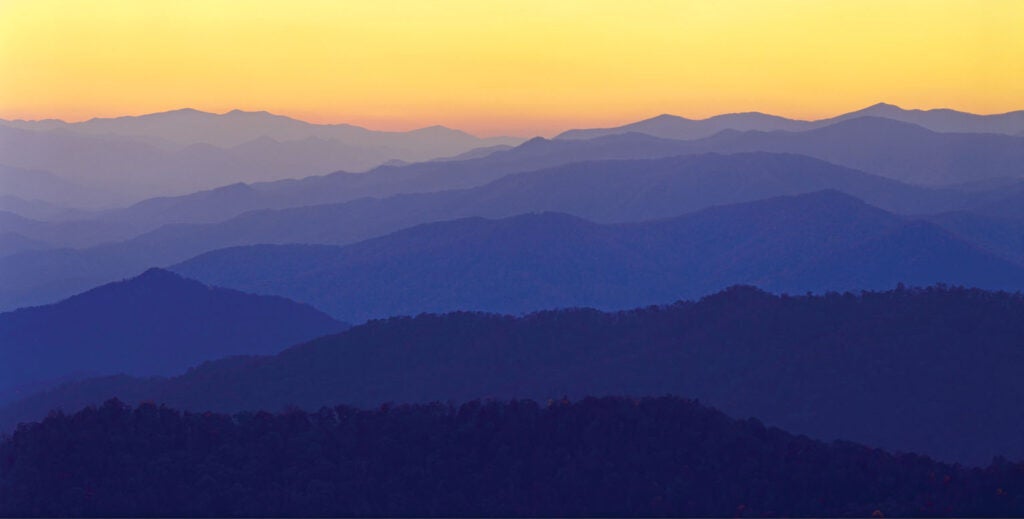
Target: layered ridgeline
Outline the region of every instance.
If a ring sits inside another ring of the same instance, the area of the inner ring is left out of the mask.
[[[117,194],[115,190],[109,190],[90,186],[86,183],[78,182],[43,170],[13,167],[4,163],[3,159],[4,155],[0,154],[0,210],[11,211],[28,218],[57,219],[74,216],[85,218],[93,215],[81,211],[76,214],[68,208],[87,207],[102,207],[119,206],[131,201],[130,197]],[[7,144],[0,142],[0,149]],[[0,128],[0,136],[4,132]]]
[[[960,516],[1017,516],[1024,513],[1024,465],[998,462],[984,469],[967,469],[912,455],[896,455],[847,442],[821,443],[749,420],[738,421],[694,402],[671,398],[590,398],[577,402],[471,402],[461,405],[385,406],[373,411],[325,407],[311,414],[295,410],[282,414],[191,414],[149,404],[133,409],[115,401],[68,416],[54,415],[40,424],[24,427],[0,446],[0,515],[9,516],[426,516],[522,517],[667,516],[719,517],[732,516]]]
[[[612,310],[702,296],[734,284],[752,284],[775,291],[793,293],[892,288],[901,282],[916,286],[943,283],[993,289],[1024,290],[1024,266],[972,245],[934,224],[904,219],[833,190],[708,209],[681,217],[637,223],[601,225],[559,213],[530,214],[499,220],[472,218],[419,226],[345,247],[293,245],[239,247],[210,252],[170,268],[183,275],[211,284],[256,293],[276,294],[312,305],[350,323],[394,315],[463,310],[516,313],[552,308],[583,306]]]
[[[231,183],[296,178],[341,170],[364,171],[392,160],[419,161],[456,155],[484,146],[518,144],[522,138],[478,138],[460,131],[437,126],[406,132],[379,132],[349,125],[319,125],[262,112],[233,111],[221,115],[187,109],[146,115],[70,123],[58,121],[0,121],[0,164],[27,169],[42,170],[74,182],[118,193],[131,200],[154,196],[185,193]],[[105,200],[84,194],[70,202],[74,205],[94,205]]]
[[[513,159],[509,176],[496,181],[501,163],[497,158],[446,163],[425,163],[362,175],[344,174],[265,184],[237,184],[180,197],[154,198],[121,210],[102,213],[91,219],[22,223],[0,220],[0,231],[10,231],[60,246],[85,247],[91,244],[120,240],[169,224],[222,222],[247,211],[319,205],[338,205],[364,195],[384,197],[398,193],[433,192],[459,188],[458,193],[399,197],[391,196],[386,210],[400,218],[411,210],[434,209],[425,217],[445,219],[461,216],[508,216],[525,211],[556,210],[607,221],[621,221],[670,216],[712,205],[827,188],[839,189],[899,212],[924,212],[968,208],[991,203],[988,191],[966,194],[958,190],[923,189],[803,157],[754,153],[728,157],[711,154],[702,156],[578,162],[521,173],[530,167]],[[588,149],[581,157],[605,154],[615,146]],[[428,220],[405,217],[404,222],[422,223]],[[357,201],[365,207],[366,199]]]
[[[312,138],[337,141],[369,149],[385,148],[401,154],[391,158],[407,160],[426,160],[431,158],[452,156],[483,145],[506,145],[516,143],[520,139],[505,137],[480,139],[459,131],[437,126],[432,126],[405,132],[371,130],[350,124],[318,124],[261,111],[234,110],[220,114],[185,108],[178,110],[141,115],[109,118],[97,118],[75,123],[68,123],[58,120],[29,121],[19,120],[0,120],[0,126],[43,132],[58,130],[62,133],[98,137],[119,137],[169,148],[200,144],[229,148],[266,138],[281,142],[292,142]]]
[[[188,109],[147,115],[93,120],[70,124],[59,121],[0,121],[0,164],[36,170],[71,181],[105,185],[118,195],[81,190],[68,199],[59,182],[53,192],[34,190],[40,199],[8,182],[0,182],[1,194],[74,206],[106,205],[144,195],[157,196],[238,182],[300,177],[340,170],[362,171],[393,159],[420,161],[441,157],[473,158],[521,141],[513,138],[480,139],[455,130],[435,126],[409,132],[376,132],[349,125],[317,125],[262,112],[206,113]],[[1024,112],[982,116],[946,110],[905,110],[881,104],[821,121],[797,121],[764,114],[727,114],[699,121],[666,115],[612,129],[568,131],[558,141],[614,137],[633,131],[665,139],[704,139],[723,132],[785,132],[812,135],[813,131],[858,119],[873,118],[916,125],[932,132],[950,133],[944,137],[891,133],[905,151],[863,132],[841,133],[850,150],[856,150],[853,167],[875,164],[903,178],[921,177],[931,183],[968,176],[976,180],[993,172],[1002,177],[1013,173],[988,166],[990,161],[1006,163],[997,141],[981,136],[967,137],[973,144],[959,145],[967,133],[1024,137]],[[644,145],[632,150],[610,145],[607,153],[559,160],[557,154],[539,158],[535,151],[509,154],[487,168],[476,168],[482,176],[492,171],[523,171],[577,160],[665,156],[663,147]],[[836,159],[841,148],[833,144],[817,150]],[[969,153],[979,145],[992,154],[986,156]],[[781,144],[813,149],[823,143]],[[780,144],[765,141],[762,136],[755,138],[759,146]],[[343,179],[340,184],[362,184],[364,180]],[[355,187],[353,196],[372,195]],[[443,182],[432,189],[453,188]],[[899,161],[885,162],[886,153]]]
[[[470,216],[503,217],[535,211],[560,211],[601,222],[619,222],[670,217],[716,205],[751,201],[774,196],[805,193],[823,189],[837,189],[889,210],[904,213],[929,213],[958,209],[990,218],[984,210],[1001,207],[1000,200],[1021,199],[1021,192],[1005,189],[964,192],[918,188],[801,156],[754,153],[731,155],[704,155],[648,160],[608,161],[570,164],[551,169],[512,175],[473,189],[399,196],[282,210],[253,212],[214,224],[169,226],[129,240],[78,250],[31,251],[0,259],[0,308],[46,303],[108,281],[134,275],[148,267],[171,265],[207,251],[230,246],[264,243],[348,244],[418,224]],[[990,224],[963,229],[986,237],[986,245],[1007,242],[988,238]],[[10,229],[24,235],[34,226],[23,225]],[[75,272],[54,283],[54,273]],[[50,242],[52,233],[40,241]]]
[[[564,310],[513,317],[468,312],[375,321],[286,350],[276,356],[227,359],[205,364],[168,380],[110,377],[86,380],[33,396],[3,409],[0,421],[9,428],[19,421],[38,420],[57,407],[69,412],[116,397],[129,402],[151,401],[193,411],[281,410],[293,404],[308,410],[340,404],[375,407],[384,402],[463,401],[482,397],[546,399],[592,395],[682,395],[698,399],[737,417],[755,416],[772,425],[823,440],[840,438],[889,449],[922,453],[944,460],[983,464],[1000,454],[1016,460],[1024,457],[1024,410],[1012,403],[1024,400],[1024,380],[1018,374],[1024,358],[1024,299],[1019,295],[942,287],[873,293],[778,297],[750,288],[735,288],[697,301],[610,314],[591,310]]]
[[[879,117],[914,124],[935,132],[954,133],[985,133],[1018,136],[1024,135],[1024,110],[992,115],[980,115],[945,109],[919,110],[906,110],[891,104],[879,103],[866,108],[831,118],[813,121],[796,120],[755,112],[724,114],[700,120],[696,120],[667,114],[617,127],[610,128],[569,130],[559,135],[557,139],[590,139],[603,136],[635,132],[663,138],[686,140],[708,137],[725,130],[754,131],[804,131],[823,127],[842,121],[864,117]]]
[[[22,309],[0,315],[0,402],[8,402],[62,381],[101,374],[166,375],[176,374],[197,363],[230,355],[275,353],[291,345],[325,334],[343,330],[345,326],[313,308],[278,297],[257,296],[220,288],[213,288],[166,271],[152,269],[133,279],[102,286],[52,305]]]
[[[933,132],[915,124],[879,117],[856,117],[806,131],[748,131],[726,130],[705,138],[686,141],[663,140],[664,146],[675,142],[675,153],[721,152],[728,153],[758,151],[801,154],[901,181],[924,185],[947,185],[976,182],[1002,178],[1021,178],[1024,174],[1020,161],[1024,153],[1024,140],[1021,136],[989,134]],[[627,139],[652,141],[660,138],[643,134],[617,133],[583,141],[570,140],[566,143],[612,141]]]
[[[381,166],[365,174],[341,173],[268,183],[253,183],[256,177],[244,179],[248,184],[231,185],[183,196],[157,197],[129,207],[95,214],[89,219],[129,227],[137,234],[171,223],[199,223],[220,221],[251,210],[274,209],[343,202],[367,196],[384,197],[398,194],[472,188],[511,174],[559,166],[576,162],[616,159],[647,159],[710,152],[728,153],[749,152],[798,153],[894,179],[924,184],[975,183],[1000,179],[1020,179],[1024,174],[1024,138],[1001,135],[935,133],[910,124],[879,118],[856,118],[806,132],[727,132],[695,141],[670,140],[637,133],[606,136],[589,140],[555,140],[533,139],[511,150],[482,151],[482,157],[471,154],[455,160],[425,162],[401,166]],[[131,234],[111,234],[108,239],[125,239]],[[260,160],[264,168],[274,161]]]
[[[533,139],[513,149],[493,152],[478,158],[379,167],[366,174],[342,173],[269,183],[252,183],[218,192],[210,192],[148,201],[124,211],[114,211],[102,217],[112,219],[134,219],[152,223],[205,222],[228,218],[249,210],[292,207],[342,202],[368,196],[383,197],[405,193],[427,192],[475,187],[511,174],[550,168],[587,161],[652,159],[702,153],[729,153],[746,152],[799,153],[870,173],[902,180],[910,179],[928,184],[979,182],[992,178],[1021,178],[1024,174],[1019,163],[1024,139],[996,135],[964,134],[939,134],[911,125],[884,119],[853,120],[811,132],[794,133],[730,132],[697,141],[670,140],[634,133],[577,141]]]

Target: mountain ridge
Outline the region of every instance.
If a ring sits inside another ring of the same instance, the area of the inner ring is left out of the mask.
[[[155,138],[153,131],[133,132],[113,125],[117,123],[138,124],[169,119],[196,119],[208,122],[244,119],[247,124],[266,124],[273,122],[280,125],[267,136],[299,135],[316,136],[335,130],[342,131],[341,135],[350,137],[361,135],[401,136],[411,134],[440,132],[461,137],[469,137],[496,144],[518,141],[518,138],[501,136],[481,138],[464,131],[435,124],[403,131],[375,130],[347,123],[314,123],[286,115],[276,114],[265,110],[253,111],[234,109],[221,113],[203,111],[192,108],[183,108],[143,114],[108,117],[94,117],[83,121],[69,122],[59,119],[34,120],[16,119],[0,119],[0,124],[32,130],[35,125],[47,130],[58,128],[97,135],[105,133],[121,136],[144,136]],[[195,136],[177,136],[173,139],[167,139],[165,134],[163,140],[180,145],[186,143],[199,142],[216,143],[222,146],[238,145],[246,141],[236,137],[223,136],[213,141],[195,140]],[[303,126],[310,128],[304,133],[298,129]]]
[[[0,275],[7,290],[0,292],[0,308],[47,302],[113,279],[133,275],[151,266],[165,266],[213,249],[258,243],[314,243],[345,244],[381,235],[415,224],[472,216],[505,217],[533,211],[565,212],[605,223],[643,220],[673,216],[712,205],[747,202],[761,198],[836,188],[898,212],[959,208],[960,194],[926,190],[810,158],[783,154],[748,153],[728,155],[714,154],[621,161],[599,161],[570,164],[500,178],[488,184],[463,190],[400,195],[379,199],[365,198],[342,203],[273,210],[258,209],[217,223],[168,225],[130,239],[79,250],[55,250],[44,254],[27,252],[0,259]],[[243,206],[266,195],[238,185],[223,192],[208,192],[188,198],[157,201],[147,211],[163,218],[184,212],[216,218],[222,208],[239,207],[234,200],[241,196]],[[74,272],[79,279],[57,286],[50,282],[54,272]],[[138,226],[150,217],[144,211],[123,220]],[[444,171],[436,164],[429,164],[428,172]]]
[[[24,308],[0,314],[0,378],[0,401],[9,401],[19,393],[15,386],[30,386],[81,371],[109,374],[123,372],[138,375],[172,374],[202,360],[243,353],[272,353],[292,344],[344,328],[342,324],[313,308],[276,296],[258,296],[222,288],[215,288],[162,269],[152,268],[133,278],[106,284],[48,305]]]
[[[976,114],[944,108],[930,109],[904,109],[896,105],[880,102],[867,107],[831,117],[814,120],[797,119],[758,112],[741,112],[720,114],[701,119],[693,119],[671,114],[664,114],[614,127],[568,130],[557,135],[555,139],[583,139],[612,134],[636,131],[656,136],[687,140],[708,137],[723,129],[771,131],[775,130],[806,131],[849,119],[865,116],[876,116],[913,123],[934,131],[973,133],[997,133],[1009,135],[1019,135],[1024,133],[1024,109],[995,114]]]
[[[734,284],[755,284],[781,292],[796,293],[859,289],[884,289],[903,282],[922,286],[939,282],[993,289],[1024,290],[1024,267],[968,243],[932,223],[910,220],[878,209],[840,191],[828,190],[708,208],[681,216],[635,223],[599,224],[562,213],[538,212],[494,220],[476,217],[416,225],[386,235],[335,248],[280,245],[262,245],[215,250],[170,267],[173,271],[208,283],[256,293],[278,294],[322,309],[342,320],[354,322],[391,315],[466,310],[517,314],[546,308],[587,306],[610,311],[673,299],[698,297]]]
[[[882,292],[834,293],[810,296],[778,296],[748,287],[734,287],[700,299],[606,314],[592,309],[566,309],[533,313],[518,317],[466,312],[377,320],[291,347],[273,356],[233,358],[207,362],[173,378],[103,377],[67,385],[0,409],[0,425],[38,419],[56,407],[69,412],[116,396],[127,402],[150,401],[192,411],[282,410],[292,405],[311,411],[339,404],[375,408],[383,402],[413,403],[484,398],[573,398],[598,394],[681,394],[737,416],[757,416],[767,424],[823,440],[841,438],[883,448],[923,453],[940,459],[971,464],[988,463],[994,455],[1024,456],[1018,433],[1024,426],[1024,411],[1005,402],[1024,397],[1024,386],[1016,370],[1024,355],[1018,346],[1024,335],[1024,298],[1019,294],[944,287],[902,288]]]

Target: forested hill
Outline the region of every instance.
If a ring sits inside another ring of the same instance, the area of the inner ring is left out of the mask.
[[[115,397],[134,403],[148,400],[194,411],[280,410],[292,404],[308,410],[339,404],[373,407],[388,401],[406,403],[487,398],[547,398],[613,395],[678,395],[700,399],[736,417],[753,416],[790,431],[825,440],[842,439],[964,463],[985,464],[997,455],[1024,459],[1024,409],[1012,403],[1024,401],[1024,296],[959,288],[898,289],[885,292],[790,297],[777,296],[747,287],[736,287],[698,301],[612,313],[576,309],[543,312],[520,317],[466,313],[397,318],[375,321],[286,350],[277,356],[228,359],[205,364],[172,379],[102,378],[71,384],[0,410],[0,423],[37,420],[56,407],[71,411]]]
[[[912,455],[895,455],[850,443],[825,444],[762,425],[758,420],[738,421],[690,401],[664,397],[639,399],[609,398],[551,402],[544,406],[528,401],[382,407],[373,411],[326,407],[312,414],[296,410],[283,413],[191,414],[149,404],[132,409],[114,400],[71,416],[53,415],[41,424],[24,426],[0,447],[0,515],[9,516],[479,516],[691,516],[695,517],[760,516],[1018,516],[1024,512],[1024,465],[997,462],[985,469],[967,469]]]

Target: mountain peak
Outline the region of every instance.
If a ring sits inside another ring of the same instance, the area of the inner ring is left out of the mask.
[[[705,306],[716,306],[720,304],[731,306],[754,303],[755,304],[779,299],[776,296],[756,286],[743,284],[736,284],[728,287],[718,292],[704,296],[698,302]]]
[[[441,125],[434,125],[420,128],[409,131],[408,133],[413,134],[443,135],[462,135],[469,136],[469,134],[461,130],[451,128]]]
[[[161,116],[174,116],[179,115],[183,116],[192,115],[215,115],[215,114],[189,107],[185,107],[178,109],[170,110],[162,112],[157,112],[149,114],[145,114],[134,117]],[[129,118],[133,116],[125,116]],[[96,119],[102,119],[101,117]]]
[[[882,102],[879,102],[859,111],[861,112],[880,113],[896,113],[905,111],[900,107],[895,105]]]
[[[100,373],[127,373],[146,376],[175,374],[203,361],[229,356],[274,353],[292,344],[337,331],[343,326],[319,310],[281,297],[248,294],[228,289],[214,288],[160,268],[151,268],[135,278],[107,284],[49,305],[25,308],[0,315],[0,344],[4,345],[3,360],[0,364],[0,401],[11,396],[6,387],[49,381],[77,371]]]
[[[174,118],[208,117],[218,115],[213,113],[204,111],[189,107],[185,107],[177,109],[136,115],[129,115],[113,117],[94,117],[84,122],[87,123],[109,123],[117,121],[151,121],[159,119]]]
[[[243,182],[234,183],[219,187],[207,192],[226,193],[237,193],[250,192],[255,191],[250,184]]]
[[[884,129],[888,131],[894,131],[898,130],[928,133],[935,133],[926,128],[916,124],[899,119],[889,118],[877,113],[862,113],[857,117],[852,117],[838,122],[820,129],[819,131],[825,131],[846,128],[851,128],[860,129],[868,131],[877,131],[880,129]]]
[[[221,115],[230,116],[269,116],[276,115],[264,110],[254,111],[247,111],[239,109],[234,109]]]
[[[549,140],[543,137],[537,136],[539,137],[534,137],[520,144],[517,148],[524,149],[531,148],[535,147],[542,146],[550,142]]]
[[[171,271],[157,267],[153,267],[148,269],[141,274],[131,279],[125,280],[126,283],[144,283],[170,281],[187,281],[183,277]]]
[[[749,111],[745,112],[739,112],[720,114],[704,119],[704,121],[735,121],[739,122],[746,121],[791,121],[787,119],[779,116],[755,111]]]
[[[688,120],[686,118],[672,114],[664,113],[648,119],[646,121],[650,122],[661,121],[671,121]]]

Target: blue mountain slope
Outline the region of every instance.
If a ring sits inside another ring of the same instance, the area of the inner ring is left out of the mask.
[[[392,315],[459,310],[477,310],[512,313],[559,307],[587,306],[605,309],[617,309],[703,295],[733,284],[748,283],[795,292],[890,287],[902,281],[917,284],[944,283],[1013,290],[1024,288],[1024,268],[971,245],[934,225],[906,220],[834,190],[710,209],[671,219],[629,224],[600,225],[563,214],[541,213],[496,220],[472,218],[418,226],[344,247],[280,245],[231,248],[208,253],[171,268],[205,282],[260,293],[278,294],[312,304],[343,320],[355,321]]]
[[[959,194],[918,188],[805,157],[760,153],[727,156],[712,154],[645,160],[620,160],[577,163],[509,176],[473,189],[396,196],[383,199],[366,198],[345,203],[249,213],[216,224],[168,226],[129,240],[84,249],[27,253],[0,260],[0,308],[46,303],[105,282],[136,274],[151,266],[165,266],[208,251],[224,247],[262,243],[347,244],[422,223],[474,216],[498,218],[534,211],[565,212],[601,222],[618,222],[675,216],[714,205],[744,202],[775,196],[804,193],[822,189],[837,189],[904,213],[963,203]],[[218,194],[214,200],[243,197],[252,190],[239,186]],[[177,205],[172,199],[151,203],[168,208]]]
[[[230,355],[274,353],[294,343],[343,329],[343,325],[313,308],[278,297],[251,295],[223,288],[213,288],[164,270],[152,269],[135,278],[102,286],[51,305],[22,309],[0,315],[0,402],[16,397],[17,387],[28,387],[77,373],[151,375],[173,374],[201,361]]]
[[[462,401],[478,398],[575,398],[587,395],[685,395],[740,417],[756,416],[767,423],[827,441],[839,438],[971,464],[988,464],[996,454],[1018,460],[1023,454],[1024,409],[1012,404],[1024,397],[1024,382],[1018,371],[1024,359],[1024,300],[1022,296],[963,289],[897,290],[879,293],[778,297],[747,287],[737,287],[699,300],[612,314],[572,308],[515,317],[460,312],[376,321],[290,348],[276,356],[236,358],[207,363],[169,380],[114,377],[92,379],[47,392],[0,409],[0,427],[44,416],[53,407],[71,411],[117,396],[126,402],[151,401],[193,411],[281,410],[292,404],[310,410],[342,404],[375,408],[384,402]]]

